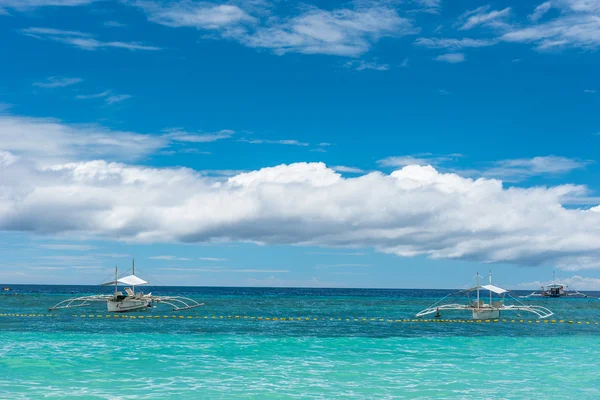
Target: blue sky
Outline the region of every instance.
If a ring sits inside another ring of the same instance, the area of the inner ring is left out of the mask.
[[[0,33],[3,45],[0,79],[0,213],[0,280],[9,283],[97,283],[117,264],[126,266],[134,256],[141,271],[163,284],[378,287],[453,287],[465,282],[477,271],[493,270],[498,281],[515,288],[550,277],[553,268],[581,289],[600,289],[600,204],[598,176],[600,81],[597,74],[600,40],[600,2],[588,0],[457,2],[431,0],[328,2],[313,3],[244,1],[221,3],[184,1],[0,0]]]

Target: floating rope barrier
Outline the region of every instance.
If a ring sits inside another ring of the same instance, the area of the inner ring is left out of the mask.
[[[330,322],[363,323],[392,323],[399,324],[404,323],[412,324],[435,323],[503,323],[513,324],[515,323],[524,324],[563,324],[586,325],[599,325],[599,322],[591,321],[583,321],[560,319],[529,320],[521,319],[487,319],[483,320],[463,319],[396,319],[377,317],[344,318],[338,317],[275,317],[253,316],[195,315],[150,315],[104,314],[74,314],[70,315],[53,313],[54,314],[44,314],[0,313],[0,317],[17,318],[37,318],[48,317],[46,318],[67,317],[86,319],[133,319],[156,320],[170,319],[183,320],[195,319],[206,320],[230,320],[253,321],[288,322],[321,322],[325,321]]]

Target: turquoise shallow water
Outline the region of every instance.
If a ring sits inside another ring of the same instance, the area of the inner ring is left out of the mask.
[[[206,398],[374,398],[528,399],[538,397],[558,399],[600,399],[600,326],[593,324],[600,320],[600,302],[597,298],[581,299],[539,299],[534,303],[544,305],[556,312],[556,319],[572,320],[576,323],[537,323],[524,315],[524,322],[509,322],[489,323],[405,323],[387,322],[411,317],[416,311],[429,305],[446,291],[372,290],[200,288],[152,288],[154,293],[183,294],[205,302],[206,306],[183,314],[183,319],[161,318],[171,314],[168,309],[136,314],[144,319],[107,319],[87,316],[105,315],[103,307],[57,313],[58,317],[0,317],[0,398]],[[71,291],[94,293],[99,288],[83,287],[19,286],[10,294],[0,295],[0,313],[46,314],[46,308],[69,295]],[[302,318],[293,322],[235,318],[239,316]]]

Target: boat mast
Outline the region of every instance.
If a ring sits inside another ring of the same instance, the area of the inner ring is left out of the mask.
[[[134,258],[132,258],[132,275],[135,275],[135,267]],[[134,293],[135,288],[136,287],[132,285],[132,293]]]
[[[479,309],[480,296],[479,281],[479,275],[477,271],[476,278],[477,296],[477,301],[476,306],[477,304],[477,309]]]
[[[118,281],[117,283],[118,275],[118,267],[116,264],[115,269],[115,297],[117,296],[118,290]]]
[[[490,289],[489,294],[489,302],[491,308],[492,302],[492,292]],[[491,286],[492,282],[492,274],[490,269],[489,274],[489,283]]]

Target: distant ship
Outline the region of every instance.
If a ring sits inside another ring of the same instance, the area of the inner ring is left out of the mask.
[[[7,286],[5,286],[3,290],[6,291],[10,291],[11,289]]]
[[[537,290],[526,296],[520,296],[521,298],[538,297],[549,297],[553,298],[566,297],[588,297],[588,296],[575,290],[576,289],[571,288],[565,283],[560,282],[556,280],[555,274],[553,271],[553,280],[545,283]]]

